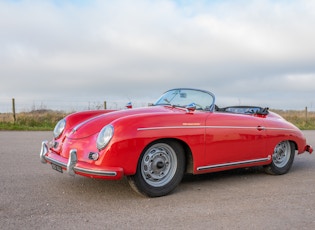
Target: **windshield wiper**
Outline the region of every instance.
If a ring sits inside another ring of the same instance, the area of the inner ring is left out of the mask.
[[[167,102],[168,105],[171,105],[170,101],[168,99],[164,98],[163,100],[166,102]]]

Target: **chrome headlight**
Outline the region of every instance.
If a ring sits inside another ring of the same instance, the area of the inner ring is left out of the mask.
[[[54,138],[58,138],[62,133],[63,132],[66,125],[66,121],[67,120],[63,119],[59,121],[56,125],[53,132]]]
[[[112,125],[108,125],[104,127],[103,127],[99,134],[97,138],[97,148],[100,150],[106,147],[107,143],[108,144],[112,137],[114,133],[114,129]]]

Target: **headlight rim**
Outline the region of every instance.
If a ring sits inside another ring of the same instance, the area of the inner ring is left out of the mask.
[[[104,126],[99,133],[97,137],[96,146],[99,151],[100,151],[106,147],[111,140],[114,134],[114,129],[113,125],[109,124],[109,125]]]
[[[59,120],[55,127],[53,131],[53,135],[55,139],[58,139],[61,135],[65,129],[66,125],[66,119],[64,118],[60,120]]]

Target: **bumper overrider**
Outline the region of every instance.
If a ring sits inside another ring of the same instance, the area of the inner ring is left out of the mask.
[[[310,153],[310,155],[313,151],[313,147],[309,145],[306,145],[304,149],[306,151]]]
[[[48,141],[43,141],[41,145],[40,155],[40,159],[42,163],[49,163],[61,169],[66,170],[69,175],[73,176],[76,174],[88,177],[105,179],[116,180],[123,178],[123,169],[118,167],[105,167],[107,168],[97,166],[84,162],[78,161],[77,154],[77,149],[71,149],[69,153],[69,159],[65,158],[49,150]],[[63,170],[57,170],[62,171]]]

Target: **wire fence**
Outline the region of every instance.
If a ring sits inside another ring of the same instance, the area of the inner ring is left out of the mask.
[[[59,101],[53,100],[55,101],[45,100],[36,100],[28,101],[16,99],[12,98],[13,99],[0,100],[0,113],[10,113],[17,112],[15,113],[47,110],[62,111],[67,113],[88,110],[92,110],[109,109],[118,110],[126,108],[127,103],[131,102],[134,108],[148,106],[148,104],[153,102],[145,101],[130,101],[124,100],[126,101],[120,100],[111,101],[103,100],[104,101],[98,100],[85,101],[75,100]]]
[[[82,111],[87,110],[92,110],[111,109],[115,110],[126,109],[126,106],[130,103],[127,101],[118,100],[110,101],[92,100],[88,101],[74,100],[57,101],[41,100],[34,100],[30,102],[21,100],[17,100],[13,98],[5,101],[0,98],[0,123],[9,121],[15,123],[20,115],[25,115],[26,112],[30,115],[38,114],[39,111],[42,114],[51,114],[56,112],[60,113],[69,113]],[[315,125],[315,112],[313,107],[306,107],[299,109],[294,109],[290,110],[286,109],[277,109],[273,108],[272,110],[282,116],[286,119],[299,127],[303,129],[314,129]],[[145,102],[142,100],[137,101],[132,101],[132,107],[135,108],[142,107],[146,107],[153,102]]]
[[[126,100],[67,100],[32,100],[28,101],[23,99],[7,98],[4,99],[0,98],[0,113],[10,113],[17,112],[15,113],[36,111],[45,110],[50,110],[66,112],[66,113],[89,110],[111,109],[116,110],[125,109],[127,103],[131,102],[133,107],[133,108],[144,107],[155,101],[143,100],[139,99],[130,101]],[[302,111],[315,112],[315,108],[311,105],[310,107],[301,105],[300,108],[289,109],[277,108],[271,108],[273,109],[289,111],[291,110],[298,111]]]

